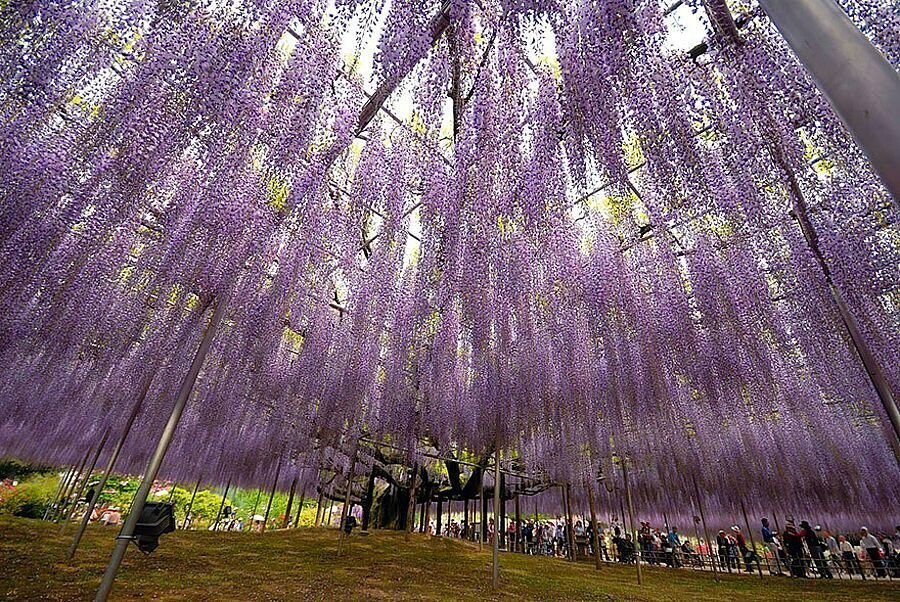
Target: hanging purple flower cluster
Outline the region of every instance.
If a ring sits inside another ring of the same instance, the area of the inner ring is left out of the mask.
[[[834,295],[844,301],[894,391],[900,391],[900,233],[897,206],[766,17],[752,12],[741,22],[740,43],[730,43],[700,14],[708,29],[706,54],[689,59],[670,49],[663,8],[654,0],[500,1],[435,3],[362,1],[241,2],[237,3],[5,3],[0,17],[0,453],[48,462],[72,462],[108,428],[116,437],[136,400],[144,400],[120,469],[141,471],[202,337],[212,305],[227,298],[226,313],[162,469],[168,477],[265,484],[281,459],[280,483],[313,484],[322,470],[344,474],[361,435],[413,450],[423,442],[437,452],[468,450],[480,458],[498,447],[524,471],[554,482],[584,484],[602,475],[612,484],[627,457],[637,505],[646,512],[693,513],[684,500],[699,482],[711,516],[728,516],[739,499],[755,512],[782,509],[834,517],[875,516],[897,505],[898,464],[888,443],[884,412],[847,332]],[[897,16],[886,2],[843,2],[848,13],[896,65],[897,33],[880,19]],[[348,67],[341,32],[352,25],[375,50],[371,83]],[[554,43],[555,55],[535,58],[534,37]]]

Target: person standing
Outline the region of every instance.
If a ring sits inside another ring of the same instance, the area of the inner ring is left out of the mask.
[[[803,547],[805,533],[801,530],[797,529],[793,520],[788,518],[783,536],[783,541],[790,557],[790,571],[792,576],[800,578],[806,578],[806,571]]]
[[[881,548],[877,538],[869,532],[866,527],[861,527],[860,532],[860,547],[865,550],[872,564],[877,577],[885,577],[886,575],[881,557]]]
[[[671,530],[667,536],[669,549],[671,556],[671,565],[675,568],[679,568],[681,564],[678,559],[678,554],[680,550],[682,543],[676,526],[672,526]]]
[[[842,561],[846,568],[848,575],[852,576],[855,570],[862,576],[862,571],[853,546],[842,534],[838,538],[838,544]]]
[[[728,540],[724,530],[719,530],[719,531],[716,537],[716,541],[720,567],[724,570],[727,568],[730,571],[731,566],[728,560]]]
[[[776,564],[776,574],[780,576],[784,574],[781,566],[779,544],[774,533],[771,529],[767,518],[762,518],[761,521],[762,526],[761,531],[763,542],[766,547],[770,552]],[[771,567],[769,567],[770,572],[771,574]]]
[[[822,534],[822,528],[819,524],[813,529],[809,529],[809,524],[804,521],[801,525],[806,533],[806,542],[812,558],[820,577],[832,580],[833,576],[827,564],[824,553],[826,547],[826,543]]]
[[[745,565],[745,569],[747,573],[753,573],[752,563],[756,556],[755,551],[751,550],[747,545],[746,539],[743,534],[739,525],[734,525],[732,528],[733,536],[737,544],[740,554],[744,561]]]

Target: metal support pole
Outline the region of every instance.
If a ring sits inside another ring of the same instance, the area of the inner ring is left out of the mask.
[[[213,531],[217,531],[222,512],[225,505],[231,482],[231,478],[229,477],[225,488],[215,520],[213,526]]]
[[[293,502],[297,480],[297,476],[295,475],[291,483],[288,500],[283,523],[282,524],[282,529],[287,529],[290,523]]]
[[[62,523],[59,534],[64,534],[68,524],[72,519],[75,514],[79,499],[81,498],[90,480],[92,474],[96,466],[96,464],[108,438],[109,430],[107,427],[104,431],[100,441],[92,457],[84,477],[81,482],[74,500]],[[88,506],[92,505],[90,500],[87,500]],[[98,491],[92,498],[99,494]]]
[[[571,507],[571,486],[567,482],[564,488],[564,498],[566,517],[566,533],[569,546],[569,559],[572,561],[577,561],[577,556],[576,543],[574,533],[573,517]]]
[[[601,561],[599,541],[599,525],[596,518],[595,499],[593,489],[593,485],[587,482],[586,487],[587,491],[590,516],[592,527],[592,545],[594,549],[595,563],[595,568],[600,571],[601,565]]]
[[[763,575],[755,542],[755,539],[750,525],[745,507],[743,499],[740,503],[742,512],[746,527],[748,531],[748,535],[750,539],[753,552],[757,559],[757,566],[760,578],[763,578]]]
[[[884,375],[881,367],[858,328],[857,321],[847,306],[842,293],[834,284],[829,267],[820,248],[817,233],[809,219],[806,200],[779,141],[771,138],[768,142],[770,152],[776,164],[787,180],[789,197],[793,216],[797,221],[803,235],[825,277],[832,298],[853,345],[880,400],[890,423],[885,433],[899,465],[900,463],[900,414],[892,388]],[[722,24],[724,35],[733,42],[742,43],[730,12],[723,0],[706,0],[707,13],[711,21]],[[809,3],[805,0],[788,2],[775,0],[773,11],[791,11]],[[861,42],[873,49],[866,38],[847,19],[842,10],[834,6],[850,28],[858,34]],[[773,132],[778,132],[773,118],[763,106],[762,110],[767,126]],[[833,5],[833,0],[813,0],[814,10],[821,10],[829,4]],[[900,158],[900,125],[899,124],[892,145]],[[876,133],[877,140],[891,142],[879,126]],[[898,90],[900,90],[900,79],[888,63]],[[893,176],[900,179],[900,162],[893,172]],[[890,111],[894,124],[900,123],[895,111]],[[823,67],[829,71],[835,67],[830,61]],[[853,91],[849,102],[856,103],[856,95]],[[805,23],[794,23],[795,27],[805,28]],[[893,190],[894,199],[900,199],[897,191]],[[869,75],[853,73],[854,77],[859,76],[864,78]],[[814,44],[821,44],[824,40],[815,40]],[[887,63],[879,53],[878,58]],[[774,23],[776,18],[769,14]],[[889,110],[897,105],[893,103]],[[865,118],[870,119],[866,111]],[[895,101],[900,102],[899,95]]]
[[[45,507],[45,511],[41,520],[48,520],[51,515],[51,511],[55,511],[62,492],[67,485],[69,480],[74,472],[76,466],[67,467],[67,469],[60,478],[57,488],[49,504]]]
[[[171,414],[158,442],[157,447],[149,462],[128,517],[117,539],[116,545],[96,595],[95,602],[106,602],[111,591],[116,574],[123,559],[129,542],[133,539],[135,528],[138,522],[148,495],[173,437],[179,421],[213,340],[227,304],[227,295],[223,295],[218,301],[200,345],[181,387]]]
[[[707,542],[707,546],[716,582],[719,581],[715,555],[712,546],[712,542],[710,539],[700,494],[699,488],[695,477],[692,477],[697,505],[700,515],[705,537]]]
[[[515,530],[513,542],[514,551],[518,552],[520,551],[521,533],[522,530],[521,523],[519,492],[517,487],[516,494],[514,500],[515,522]]]
[[[68,501],[73,493],[83,473],[84,468],[90,453],[90,449],[87,449],[73,476],[67,484],[54,515],[53,521],[57,522],[67,513]]]
[[[58,512],[62,499],[64,491],[68,488],[70,480],[74,477],[77,467],[74,463],[70,468],[69,466],[61,479],[51,504],[45,509],[44,520],[55,521],[55,516]]]
[[[900,105],[900,76],[887,60],[852,22],[834,0],[759,0],[760,5],[777,28],[868,158],[897,203],[900,202],[900,117],[896,108]]]
[[[347,478],[347,489],[344,504],[342,509],[339,530],[339,535],[338,556],[342,555],[342,545],[345,535],[349,537],[349,532],[344,528],[350,514],[350,509],[352,489],[352,482],[354,475],[355,467],[357,456],[356,449],[354,451],[348,471]]]
[[[257,489],[258,492],[251,517],[251,522],[253,521],[252,516],[255,516],[258,512],[259,503],[261,498],[261,489]]]
[[[483,545],[486,534],[486,523],[485,514],[486,504],[484,486],[484,472],[482,470],[480,486],[480,503],[479,508],[480,515],[479,534],[478,539],[479,547],[479,551],[483,551]]]
[[[294,528],[299,528],[299,522],[303,508],[303,505],[305,501],[305,489],[303,489],[297,509],[297,513],[294,522]]]
[[[182,528],[184,530],[186,530],[188,526],[188,522],[190,519],[190,515],[194,501],[196,497],[201,481],[202,477],[197,479],[197,481],[190,500],[185,512],[185,516]]]
[[[499,533],[500,495],[500,447],[498,442],[495,452],[493,511],[495,531],[492,544],[492,582],[494,590],[499,588]]]
[[[627,461],[623,456],[621,461],[622,467],[624,485],[629,515],[629,519],[636,555],[637,579],[638,585],[642,584],[640,547],[638,545],[638,534],[635,528],[633,504],[627,467]]]
[[[280,454],[276,465],[276,469],[270,494],[260,533],[263,533],[266,529],[277,486],[278,479],[279,479],[282,461]]]
[[[314,524],[315,527],[319,527],[323,516],[323,505],[322,507],[323,500],[323,496],[324,492],[320,490],[318,497],[317,504],[317,509],[316,516]]]
[[[374,499],[375,475],[376,465],[373,461],[373,465],[368,477],[365,496],[365,501],[363,507],[363,516],[361,530],[362,534],[367,534],[371,520],[371,512]]]
[[[411,479],[409,499],[406,518],[405,533],[404,538],[408,541],[413,528],[413,524],[415,511],[417,479],[418,473],[418,464],[414,462]]]

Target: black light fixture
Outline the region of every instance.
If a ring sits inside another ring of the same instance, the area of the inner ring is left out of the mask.
[[[145,504],[134,531],[133,540],[141,551],[146,554],[152,553],[158,546],[158,539],[161,535],[174,531],[176,527],[174,512],[174,504],[167,502],[153,502]]]

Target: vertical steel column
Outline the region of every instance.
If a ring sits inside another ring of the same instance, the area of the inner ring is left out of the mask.
[[[129,543],[133,538],[135,529],[154,481],[173,437],[179,421],[211,345],[227,305],[227,294],[216,301],[216,306],[203,338],[181,387],[169,419],[160,437],[156,449],[149,462],[128,517],[117,539],[116,545],[96,595],[95,602],[106,602],[111,591],[116,574],[123,559]]]
[[[758,0],[761,6],[809,73],[866,155],[894,198],[895,203],[900,202],[900,111],[900,77],[887,60],[852,22],[834,0]]]

